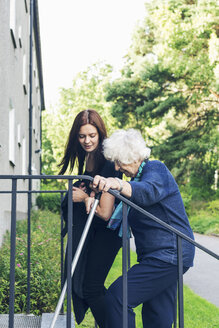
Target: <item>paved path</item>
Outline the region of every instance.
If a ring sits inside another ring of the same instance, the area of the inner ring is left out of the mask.
[[[212,257],[208,255],[200,249],[196,248],[196,252],[195,256],[194,265],[184,276],[184,283],[190,287],[195,293],[204,298],[213,304],[219,307],[219,261]],[[216,253],[219,254],[219,237],[210,236],[195,234],[195,240],[202,245]]]
[[[196,248],[196,253],[195,258],[194,265],[184,276],[184,283],[190,287],[195,293],[209,301],[211,303],[219,307],[219,261],[203,252],[202,250]],[[195,240],[202,245],[216,253],[219,254],[219,237],[210,236],[195,234]],[[131,249],[135,251],[134,238],[131,238]]]

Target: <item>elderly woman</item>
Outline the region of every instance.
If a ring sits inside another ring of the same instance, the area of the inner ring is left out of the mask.
[[[149,218],[134,209],[130,208],[128,215],[128,223],[134,236],[138,261],[128,272],[128,328],[135,328],[135,315],[133,311],[139,304],[143,304],[142,311],[143,328],[171,328],[174,318],[174,308],[177,286],[177,244],[175,234],[169,231]],[[161,162],[157,160],[149,160],[150,150],[145,146],[145,142],[139,131],[133,129],[117,131],[104,141],[104,156],[109,160],[114,162],[116,169],[124,173],[127,177],[131,177],[131,181],[127,182],[116,178],[106,178],[96,175],[93,181],[93,187],[106,193],[110,188],[118,191],[124,196],[147,211],[193,239],[193,234],[185,210],[178,186],[168,168]],[[105,296],[106,306],[107,328],[122,328],[122,277],[119,277],[109,288]],[[187,241],[183,241],[183,267],[184,273],[193,265],[194,251],[194,246]],[[117,215],[115,210],[113,216]]]

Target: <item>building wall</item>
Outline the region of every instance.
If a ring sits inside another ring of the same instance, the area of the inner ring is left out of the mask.
[[[17,1],[15,0],[0,0],[0,100],[0,174],[28,174],[28,168],[29,130],[29,35],[30,17],[29,2],[22,0]],[[34,152],[40,149],[41,145],[40,134],[40,118],[42,105],[41,100],[39,84],[39,75],[37,61],[37,55],[35,43],[35,39],[33,39],[33,80],[32,93],[33,115],[32,148],[32,174],[40,174],[40,152]],[[10,229],[11,194],[0,194],[0,245],[1,245],[5,231]],[[27,209],[27,194],[19,194],[17,197],[17,219],[22,219],[26,217]],[[11,180],[0,180],[0,190],[11,190]],[[18,190],[28,190],[28,180],[18,180]],[[33,180],[33,189],[39,189],[39,180]]]

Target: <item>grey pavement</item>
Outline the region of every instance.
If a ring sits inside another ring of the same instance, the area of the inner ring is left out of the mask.
[[[196,247],[195,261],[194,259],[194,266],[188,270],[184,276],[184,283],[190,287],[195,293],[218,307],[219,307],[219,261]],[[200,244],[204,246],[214,252],[219,254],[219,237],[195,234],[195,240]],[[131,249],[135,251],[134,238],[131,238]]]
[[[51,324],[53,319],[54,313],[43,313],[42,315],[42,319],[41,328],[49,328]],[[65,328],[66,326],[66,314],[62,315],[59,315],[56,322],[54,327],[57,328]],[[74,328],[75,328],[74,317],[72,312],[71,317],[71,327]]]
[[[194,263],[194,267],[190,268],[184,276],[184,283],[190,287],[195,293],[204,298],[211,303],[219,307],[219,261],[196,247],[196,251]],[[219,237],[195,234],[195,241],[216,253],[219,254]]]

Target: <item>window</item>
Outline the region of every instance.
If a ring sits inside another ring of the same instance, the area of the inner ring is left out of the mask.
[[[28,11],[27,0],[24,0],[25,8],[27,14]]]
[[[16,0],[10,0],[10,28],[12,40],[14,47],[15,48],[17,48],[16,41]]]
[[[26,157],[26,141],[25,137],[23,137],[22,142],[22,175],[25,175],[27,173],[26,164],[27,164]]]
[[[26,54],[24,54],[23,57],[23,85],[24,93],[27,94],[26,80],[27,76],[26,77],[27,73],[26,60]]]
[[[15,110],[14,108],[10,108],[9,113],[9,160],[12,165],[15,166]]]
[[[35,134],[36,130],[36,113],[35,106],[33,106],[32,109],[32,121],[33,131]]]
[[[20,48],[22,48],[22,26],[19,26],[18,32],[19,42]]]
[[[21,126],[19,123],[17,126],[17,138],[18,146],[21,147]]]
[[[35,78],[36,76],[36,61],[35,52],[33,55],[33,74]]]

